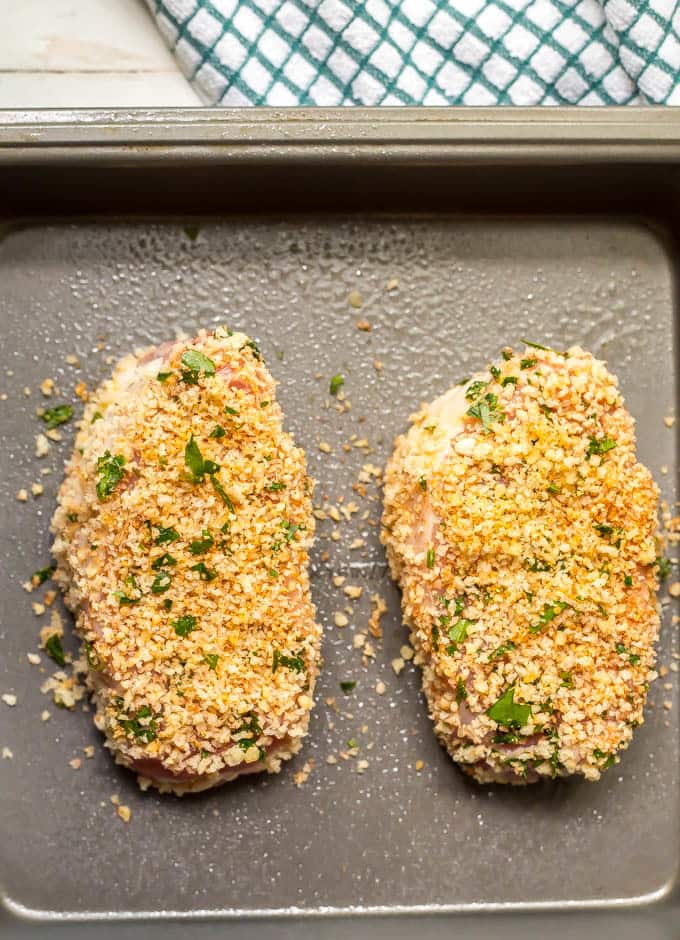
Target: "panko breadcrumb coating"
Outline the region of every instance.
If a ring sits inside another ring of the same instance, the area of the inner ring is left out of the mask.
[[[656,554],[657,489],[647,469],[636,461],[633,420],[625,408],[616,381],[603,364],[577,346],[563,353],[532,346],[519,355],[506,350],[501,361],[462,386],[456,386],[412,417],[412,428],[398,440],[387,468],[382,536],[392,573],[403,590],[403,608],[437,736],[455,761],[479,782],[522,783],[577,773],[595,781],[629,744],[635,727],[642,723],[647,687],[652,679],[658,630]]]
[[[53,524],[57,579],[74,614],[89,668],[88,680],[96,707],[95,721],[118,762],[138,772],[142,784],[177,793],[202,790],[253,771],[278,772],[282,761],[297,753],[307,729],[319,659],[320,631],[311,602],[307,567],[314,526],[304,455],[282,429],[282,413],[275,399],[275,385],[253,341],[220,327],[212,334],[201,332],[194,340],[178,341],[125,358],[88,402],[61,490]]]

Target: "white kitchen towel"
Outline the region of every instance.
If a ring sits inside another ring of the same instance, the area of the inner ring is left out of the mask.
[[[160,30],[188,79],[206,103],[228,106],[440,105],[680,104],[680,3],[668,0],[428,0],[147,0]]]

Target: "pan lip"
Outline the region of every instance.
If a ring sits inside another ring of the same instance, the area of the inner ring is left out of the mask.
[[[677,881],[675,873],[664,885],[652,892],[629,898],[589,899],[569,899],[561,901],[519,902],[479,902],[455,904],[417,904],[411,905],[321,906],[314,908],[294,906],[279,908],[240,908],[176,910],[120,911],[101,912],[95,911],[64,912],[33,909],[13,900],[5,893],[0,894],[0,905],[17,920],[38,925],[57,921],[75,924],[93,923],[187,921],[219,922],[302,919],[307,920],[329,920],[335,918],[363,919],[394,916],[424,916],[527,914],[559,914],[635,910],[642,910],[672,901]]]
[[[495,157],[547,160],[564,159],[584,163],[593,161],[680,162],[680,121],[672,108],[646,107],[579,109],[565,107],[547,108],[358,108],[279,109],[269,108],[224,109],[214,108],[170,109],[76,109],[0,110],[0,163],[14,163],[36,158],[40,154],[92,160],[116,153],[117,159],[146,161],[159,156],[211,160],[230,156],[298,158],[309,153],[337,160],[373,157],[385,161],[408,157],[484,159]]]

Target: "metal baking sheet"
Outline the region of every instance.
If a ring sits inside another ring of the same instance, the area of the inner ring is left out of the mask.
[[[675,253],[672,223],[653,215],[626,219],[615,213],[593,216],[575,184],[570,214],[455,214],[445,199],[439,212],[379,211],[327,214],[300,196],[296,214],[273,214],[256,199],[251,213],[176,218],[170,193],[143,219],[54,218],[48,203],[43,216],[7,218],[0,236],[0,394],[0,432],[3,442],[0,500],[3,512],[0,691],[17,694],[16,708],[0,707],[0,747],[9,747],[14,758],[0,761],[0,876],[8,930],[25,925],[104,920],[208,919],[207,932],[230,920],[230,936],[246,936],[249,918],[263,926],[282,923],[316,936],[343,917],[361,915],[351,930],[378,937],[393,916],[392,937],[418,915],[421,929],[445,929],[450,917],[471,936],[468,915],[513,917],[518,928],[522,911],[592,914],[626,909],[629,924],[662,925],[673,896],[680,851],[677,672],[654,683],[644,725],[620,763],[597,786],[572,779],[519,789],[477,786],[463,777],[435,742],[412,664],[397,679],[390,665],[406,638],[378,539],[379,492],[372,483],[363,501],[352,488],[364,463],[382,465],[410,412],[523,337],[562,348],[577,341],[608,361],[638,422],[639,453],[672,503],[677,472],[675,433],[663,421],[676,410]],[[277,381],[289,428],[304,447],[317,485],[315,505],[354,501],[361,507],[350,523],[320,521],[313,556],[313,596],[325,629],[323,669],[307,747],[279,776],[250,779],[184,800],[138,792],[133,776],[111,764],[86,713],[61,713],[38,688],[49,673],[27,663],[41,625],[20,583],[49,560],[48,524],[72,429],[40,461],[34,455],[40,382],[52,376],[69,402],[76,383],[97,384],[110,373],[110,361],[133,348],[224,321],[255,336]],[[375,659],[365,668],[353,637],[366,629],[374,593],[389,602]],[[349,602],[330,582],[335,573],[364,588],[344,630],[334,627],[334,613]],[[665,606],[659,662],[669,667],[678,651],[678,633]],[[351,410],[339,415],[327,394],[329,377],[341,371]],[[22,504],[14,494],[38,480],[46,492]],[[330,764],[352,737],[359,742],[359,757]],[[115,814],[112,793],[133,810],[127,827]],[[68,764],[90,743],[96,754],[75,772]],[[293,777],[309,759],[315,761],[308,780],[298,788]],[[339,681],[357,681],[353,694],[342,696]],[[361,310],[349,303],[351,292],[361,293]],[[372,324],[370,333],[355,328],[360,317]],[[369,443],[355,448],[351,434]]]

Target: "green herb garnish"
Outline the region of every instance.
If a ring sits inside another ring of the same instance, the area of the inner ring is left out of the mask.
[[[169,589],[172,580],[172,576],[170,572],[163,570],[158,572],[153,581],[151,587],[151,592],[156,595],[164,593]]]
[[[460,618],[446,630],[446,634],[451,642],[446,649],[447,654],[452,655],[457,651],[458,645],[466,639],[468,628],[472,626],[473,622],[464,618]]]
[[[516,649],[516,645],[511,639],[496,648],[490,655],[488,661],[491,662],[502,658],[509,652]]]
[[[628,574],[624,576],[624,585],[627,587],[631,587],[633,583],[633,579],[631,575]]]
[[[236,735],[248,735],[248,737],[241,737],[237,742],[238,746],[245,751],[256,745],[257,738],[263,733],[257,716],[254,712],[250,711],[241,716],[243,720],[240,727],[235,732]],[[260,747],[260,759],[264,759],[264,750]]]
[[[543,351],[547,351],[556,353],[556,354],[566,358],[568,353],[561,351],[555,350],[549,347],[532,342],[525,339],[520,340],[528,347],[537,349]]]
[[[525,358],[520,360],[520,369],[525,370],[534,366],[538,363],[536,358]]]
[[[201,580],[208,582],[213,581],[217,576],[217,572],[213,569],[207,567],[204,562],[200,562],[195,565],[191,566],[190,570],[198,572]]]
[[[286,483],[275,481],[270,484],[264,487],[265,490],[269,492],[277,492],[286,489]]]
[[[164,383],[173,375],[173,371],[167,371],[165,372],[158,372],[156,377],[159,382]]]
[[[154,541],[154,544],[159,545],[174,542],[180,538],[179,533],[172,527],[167,527],[157,526],[158,530],[158,534]]]
[[[476,380],[469,385],[465,392],[465,398],[469,401],[474,401],[480,396],[482,391],[487,387],[488,383],[482,380]]]
[[[464,682],[461,677],[458,677],[456,683],[456,693],[455,695],[456,701],[459,705],[463,700],[467,699],[468,695]]]
[[[219,660],[219,655],[212,653],[204,653],[203,660],[208,666],[211,671],[216,671],[216,667]]]
[[[224,408],[224,412],[229,415],[233,416],[237,416],[239,415],[239,411],[230,406],[225,406]]]
[[[214,544],[214,539],[209,530],[203,529],[201,534],[202,538],[191,541],[189,545],[189,550],[191,554],[196,555],[206,553]]]
[[[183,615],[172,623],[173,628],[178,636],[185,637],[195,629],[198,623],[197,618],[193,615]]]
[[[329,386],[329,391],[331,395],[336,396],[339,390],[344,384],[344,377],[340,374],[336,374],[331,378]]]
[[[151,565],[152,569],[157,571],[164,567],[175,566],[177,563],[176,559],[168,553],[164,553],[153,561]]]
[[[613,753],[609,753],[605,752],[598,748],[593,750],[593,755],[596,760],[603,760],[605,761],[601,769],[606,769],[612,765],[615,760],[615,756]]]
[[[527,704],[514,703],[515,686],[510,686],[503,694],[486,712],[487,716],[500,725],[509,728],[518,729],[526,725],[531,715],[531,707]]]
[[[225,437],[226,433],[225,429],[220,425],[216,425],[214,429],[209,433],[209,438],[214,439],[220,439]]]
[[[63,667],[65,664],[65,656],[60,636],[55,633],[50,636],[45,643],[45,651],[59,666]]]
[[[41,416],[42,420],[46,423],[48,429],[52,429],[69,421],[73,414],[73,407],[67,404],[63,404],[45,410]]]
[[[251,349],[253,355],[256,360],[260,361],[262,358],[261,352],[257,344],[254,340],[250,339],[245,343],[243,348],[247,347]]]
[[[558,495],[561,491],[561,487],[555,484],[549,484],[546,491],[552,495]]]
[[[497,367],[494,365],[489,366],[489,370],[493,378],[496,380],[498,379],[501,373],[501,370]]]
[[[418,483],[419,487],[424,491],[427,491],[427,481],[424,475],[423,475],[419,478]]]
[[[426,565],[428,569],[434,568],[435,560],[435,551],[432,547],[427,550],[426,559]]]
[[[213,472],[210,476],[210,480],[213,487],[222,501],[232,513],[235,513],[235,509],[232,501],[224,489],[221,482]]]
[[[56,565],[52,564],[37,571],[31,576],[31,582],[34,587],[42,585],[43,583],[51,578],[56,569]]]
[[[355,688],[357,683],[353,680],[346,681],[340,681],[340,688],[344,694],[350,694]]]
[[[285,540],[289,543],[294,539],[297,532],[300,531],[304,531],[306,527],[302,524],[292,523],[284,519],[280,524],[285,531]]]
[[[622,643],[617,643],[615,646],[616,652],[621,655],[628,655],[628,660],[631,665],[638,665],[641,659],[640,655],[632,652]]]
[[[518,382],[518,378],[515,376],[505,376],[501,382],[501,387],[505,387],[508,385],[514,385],[516,386]]]
[[[181,358],[181,362],[185,369],[182,374],[182,380],[188,384],[197,384],[199,376],[201,372],[206,376],[211,376],[215,374],[215,365],[213,361],[196,349],[189,349],[184,352]]]
[[[281,653],[277,648],[273,651],[272,668],[272,673],[276,673],[277,669],[281,666],[289,669],[297,673],[305,672],[305,664],[302,655],[302,650],[292,657]]]
[[[574,684],[573,679],[571,672],[565,671],[560,671],[559,676],[561,680],[561,687],[572,689],[574,688]]]
[[[551,604],[545,603],[543,606],[543,610],[539,617],[538,622],[529,626],[529,630],[533,634],[539,633],[562,612],[571,605],[565,602],[558,601]]]
[[[505,413],[499,410],[497,396],[492,393],[487,393],[484,397],[475,402],[468,410],[466,414],[471,417],[479,419],[481,422],[485,433],[489,433],[491,424],[494,420],[502,424],[505,419]]]
[[[99,420],[103,419],[103,415],[100,411],[96,410],[91,420],[90,424],[94,424],[97,420]]]
[[[661,581],[665,580],[669,575],[671,571],[671,563],[668,558],[661,556],[656,559],[655,563],[657,566],[658,576]]]
[[[616,441],[606,436],[600,439],[591,436],[589,439],[589,444],[585,456],[587,460],[594,455],[603,455],[616,447]]]
[[[96,492],[99,500],[104,500],[111,495],[123,479],[125,472],[124,467],[126,462],[124,457],[121,455],[112,456],[108,449],[104,455],[98,458],[96,468],[100,478],[96,485]]]
[[[156,739],[157,722],[149,706],[142,706],[132,718],[118,718],[118,722],[122,726],[126,733],[148,743]],[[142,725],[141,720],[152,719]]]

